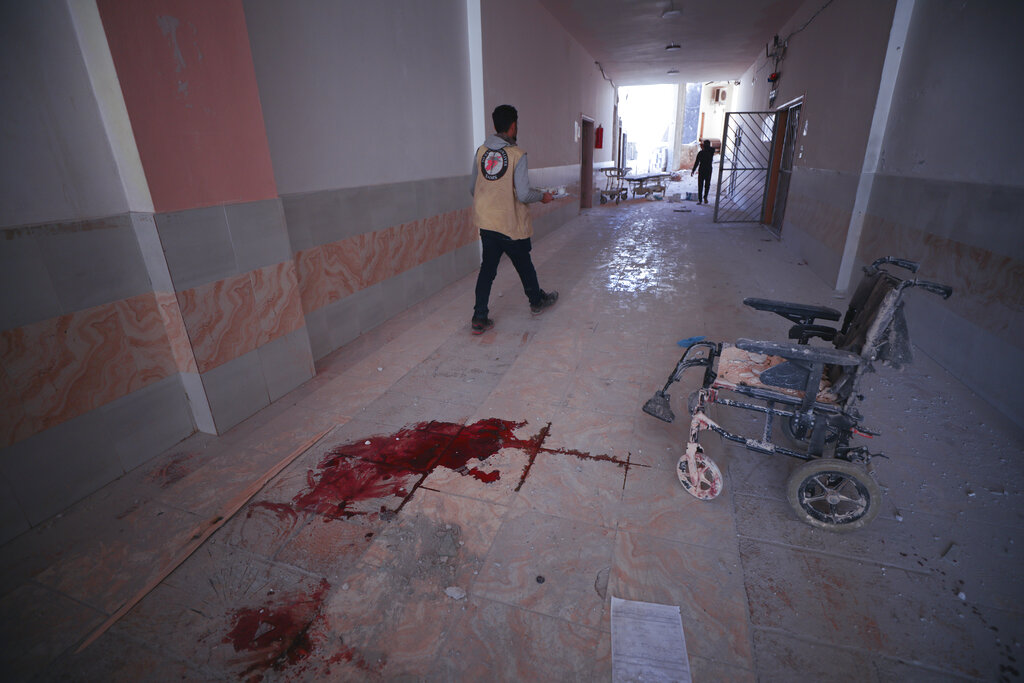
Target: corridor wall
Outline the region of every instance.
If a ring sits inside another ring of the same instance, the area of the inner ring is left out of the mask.
[[[576,127],[584,115],[603,127],[605,139],[602,149],[594,149],[594,169],[613,163],[615,88],[602,75],[594,59],[538,0],[522,0],[514,3],[481,2],[481,21],[483,32],[484,112],[487,131],[492,132],[490,114],[498,104],[511,104],[518,109],[520,121],[518,141],[528,154],[532,185],[540,187],[566,186],[575,196],[545,205],[531,206],[536,234],[541,235],[561,225],[578,212],[582,140],[576,138]]]
[[[915,3],[886,133],[858,252],[858,260],[864,264],[880,254],[898,254],[921,262],[923,277],[951,285],[956,293],[948,300],[916,292],[906,311],[915,343],[986,399],[1024,425],[1024,397],[1018,389],[1024,381],[1024,240],[1021,236],[1024,214],[1024,136],[1009,131],[1024,107],[1024,96],[1018,88],[1008,88],[1024,61],[1024,48],[1015,29],[1024,24],[1024,5],[1017,3],[965,3],[942,1]]]
[[[441,0],[429,3],[406,0],[390,3],[319,2],[283,3],[272,0],[247,0],[245,10],[275,177],[281,194],[291,250],[297,267],[298,284],[314,357],[320,358],[477,267],[479,239],[472,228],[467,174],[472,151],[466,6],[464,0]]]
[[[897,52],[895,82],[879,86],[896,3],[874,4],[835,2],[816,15],[821,3],[808,1],[779,32],[781,38],[793,33],[781,63],[776,106],[801,95],[804,99],[793,174],[781,237],[826,281],[836,284],[845,248],[856,255],[853,282],[859,277],[859,267],[888,254],[920,261],[923,277],[951,285],[956,293],[947,301],[915,291],[907,308],[914,343],[1017,422],[1024,425],[1024,397],[1015,389],[1024,379],[1024,365],[1019,360],[1024,328],[1024,243],[1018,234],[1024,221],[1024,176],[1019,161],[1024,150],[1024,137],[1001,133],[1002,123],[1015,121],[1024,101],[1020,89],[1008,88],[1024,58],[1024,49],[1012,30],[1024,20],[1024,7],[1016,3],[918,2],[911,4],[904,45]],[[854,227],[854,203],[879,90],[892,99],[888,114],[878,125],[882,139],[877,168],[870,164],[865,175],[870,189],[859,235]],[[769,87],[766,77],[776,64],[760,56],[742,78],[742,92],[734,110],[767,110]],[[975,134],[981,122],[989,134]]]

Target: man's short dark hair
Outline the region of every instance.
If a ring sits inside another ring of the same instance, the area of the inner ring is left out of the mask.
[[[492,114],[492,121],[495,128],[496,132],[501,133],[507,132],[513,123],[517,122],[518,116],[517,110],[512,105],[503,104],[495,108]]]

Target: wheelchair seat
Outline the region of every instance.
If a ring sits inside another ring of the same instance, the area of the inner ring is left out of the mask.
[[[761,382],[762,374],[768,372],[768,382],[779,382],[771,377],[770,371],[789,362],[785,357],[769,355],[744,350],[729,344],[723,344],[718,363],[718,376],[713,386],[719,389],[735,390],[737,386],[751,387],[784,394],[802,400],[805,395],[805,391],[793,387],[781,386],[775,383]],[[820,403],[837,404],[841,400],[833,389],[832,382],[823,375],[815,400]]]

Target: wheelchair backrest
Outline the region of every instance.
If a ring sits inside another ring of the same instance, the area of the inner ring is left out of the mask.
[[[852,352],[871,360],[881,359],[899,364],[909,358],[910,343],[903,311],[902,293],[905,287],[903,280],[882,269],[875,269],[867,272],[853,295],[841,328],[834,342],[835,348]]]

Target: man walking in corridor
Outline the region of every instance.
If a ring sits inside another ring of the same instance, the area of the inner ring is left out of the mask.
[[[695,172],[698,172],[698,181],[697,204],[701,204],[703,199],[703,203],[707,205],[713,166],[713,160],[714,152],[710,140],[704,139],[703,146],[697,154],[691,174],[691,178]]]
[[[473,334],[481,334],[494,326],[488,315],[489,294],[502,254],[507,254],[519,276],[533,313],[537,314],[556,303],[558,292],[544,292],[540,287],[530,254],[533,229],[528,204],[536,202],[549,203],[554,199],[551,193],[530,188],[526,155],[516,144],[518,126],[516,109],[509,105],[500,105],[491,113],[495,131],[476,151],[473,170],[474,224],[480,231],[482,246],[482,263],[475,290],[475,303],[471,326]]]

